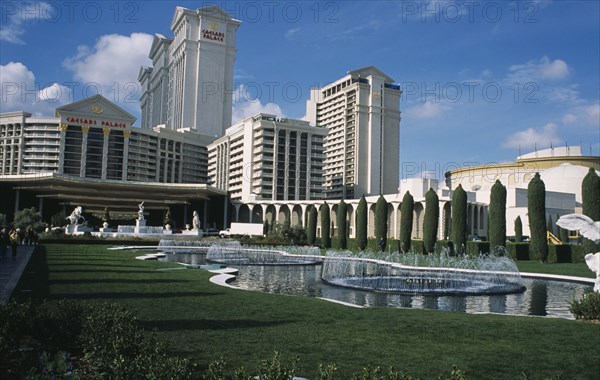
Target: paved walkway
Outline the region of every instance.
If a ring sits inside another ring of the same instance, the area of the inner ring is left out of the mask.
[[[0,258],[0,302],[3,303],[9,300],[24,270],[27,265],[36,245],[19,245],[16,258],[12,256],[12,248],[8,247],[6,258]]]

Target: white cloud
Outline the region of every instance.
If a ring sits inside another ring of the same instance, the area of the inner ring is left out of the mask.
[[[103,96],[130,109],[137,110],[141,93],[140,85],[137,79],[138,73],[141,66],[150,66],[151,62],[148,55],[153,38],[150,34],[142,33],[133,33],[129,36],[114,34],[101,36],[93,47],[85,46],[80,46],[76,55],[65,60],[63,64],[66,68],[72,71],[75,80],[80,81],[80,86],[98,89]],[[92,93],[85,93],[85,95],[95,95]]]
[[[511,82],[518,82],[520,83],[533,82],[546,79],[549,80],[558,80],[567,78],[570,73],[570,69],[568,65],[565,61],[558,59],[551,61],[546,55],[538,61],[530,61],[524,64],[517,64],[509,67],[510,72],[507,79]]]
[[[433,119],[439,117],[443,111],[444,107],[439,103],[435,103],[430,101],[427,101],[419,105],[410,108],[405,111],[408,116],[413,117],[417,119]]]
[[[540,129],[529,128],[525,130],[514,133],[507,138],[502,145],[505,148],[519,148],[528,149],[536,147],[539,149],[542,148],[550,147],[551,144],[558,145],[562,142],[557,132],[558,126],[553,123],[548,123]]]
[[[295,37],[301,30],[300,26],[296,28],[292,28],[286,31],[284,35],[285,38],[287,39],[291,39]]]
[[[576,122],[577,120],[577,116],[573,114],[570,113],[563,116],[562,120],[564,124],[572,124]]]
[[[25,44],[22,38],[26,31],[25,23],[35,22],[50,21],[55,20],[58,16],[56,13],[56,5],[43,2],[35,2],[24,1],[20,2],[7,2],[2,5],[2,25],[0,25],[0,41],[3,41],[14,44]]]
[[[600,125],[600,103],[598,103],[594,105],[586,106],[584,109],[586,120],[589,123],[596,126]]]
[[[255,97],[250,90],[246,89],[242,83],[235,90],[233,94],[232,124],[235,124],[247,118],[255,115],[259,113],[265,113],[275,115],[279,117],[285,117],[283,110],[276,104],[271,102],[267,103],[262,103],[260,99]]]
[[[54,108],[58,107],[71,101],[72,95],[69,88],[57,83],[51,83],[43,85],[36,81],[35,75],[21,62],[9,62],[8,64],[0,66],[1,105],[3,112],[18,111],[24,111],[29,112],[37,116],[52,116],[54,112]]]

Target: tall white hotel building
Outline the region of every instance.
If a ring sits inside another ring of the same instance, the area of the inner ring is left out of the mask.
[[[358,198],[364,195],[373,195],[397,193],[399,184],[399,140],[400,118],[399,102],[401,93],[399,85],[393,84],[393,79],[375,67],[371,66],[351,71],[344,77],[322,88],[312,89],[310,98],[307,102],[307,115],[311,125],[327,127],[329,131],[325,143],[324,192],[327,199],[347,199]]]

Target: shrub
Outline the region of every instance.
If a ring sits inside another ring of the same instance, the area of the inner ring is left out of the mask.
[[[436,243],[435,251],[436,254],[440,254],[443,252],[452,255],[453,253],[453,242],[450,240],[438,240]]]
[[[582,182],[582,213],[595,221],[600,221],[600,178],[594,169],[590,168],[587,175],[584,178]],[[589,252],[597,252],[600,248],[600,244],[597,244],[588,239],[584,238],[583,240],[583,244]]]
[[[330,215],[330,210],[326,201],[321,207],[321,232],[322,244],[324,248],[331,248],[331,233],[330,226],[331,228]]]
[[[488,225],[489,231],[488,235],[490,247],[494,250],[498,246],[504,247],[506,242],[506,200],[507,194],[506,189],[498,179],[492,187],[490,196],[489,213],[489,221]]]
[[[385,251],[385,243],[386,245],[388,226],[387,203],[384,197],[381,194],[376,203],[375,214],[375,233],[377,242],[383,239],[384,243],[383,249],[380,250]]]
[[[455,250],[458,254],[463,254],[466,240],[467,208],[467,196],[461,185],[459,185],[452,195],[452,238],[454,244]]]
[[[401,252],[405,253],[410,251],[410,247],[412,232],[413,221],[414,203],[414,199],[411,194],[407,191],[402,199],[402,203],[400,207],[401,211],[400,238]]]
[[[513,260],[520,261],[525,261],[529,260],[529,243],[515,243],[509,242],[506,246],[506,252]]]
[[[560,245],[549,245],[549,257],[548,261],[558,263],[572,263],[571,253],[571,249],[570,245],[566,244]]]
[[[570,303],[570,311],[574,315],[576,319],[589,320],[600,320],[600,293],[596,292],[590,292],[585,294],[579,301],[576,300]]]
[[[541,262],[547,262],[548,256],[547,231],[545,212],[546,212],[545,199],[545,187],[544,183],[541,179],[538,172],[530,182],[528,186],[528,209],[530,232],[530,252],[536,256]]]
[[[439,198],[436,192],[431,187],[425,197],[426,206],[425,211],[423,229],[423,239],[425,251],[428,253],[434,253],[435,243],[437,239],[439,215]]]
[[[356,233],[357,247],[360,251],[364,250],[367,246],[367,203],[365,198],[363,194],[360,200],[357,207],[356,216]]]
[[[317,216],[317,211],[315,207],[315,206],[310,205],[310,210],[308,216],[308,221],[306,234],[307,236],[307,240],[309,245],[314,245],[316,241]]]
[[[520,217],[521,216],[517,216],[514,223],[515,237],[515,242],[518,243],[522,242],[523,238],[522,227],[522,221]]]
[[[484,241],[468,241],[466,245],[466,254],[470,256],[479,256],[480,254],[484,254],[491,253],[490,250],[490,242]]]

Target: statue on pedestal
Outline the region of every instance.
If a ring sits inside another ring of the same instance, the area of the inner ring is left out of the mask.
[[[193,213],[193,218],[192,223],[193,231],[197,231],[200,230],[201,224],[199,216],[196,210]]]
[[[139,207],[138,216],[138,220],[140,220],[140,221],[145,219],[144,216],[144,205],[143,207],[144,201],[143,201],[137,206]]]
[[[79,224],[79,220],[82,219],[85,221],[85,218],[81,215],[82,213],[82,208],[81,206],[77,206],[70,215],[66,218],[69,222],[72,225],[77,225]]]

